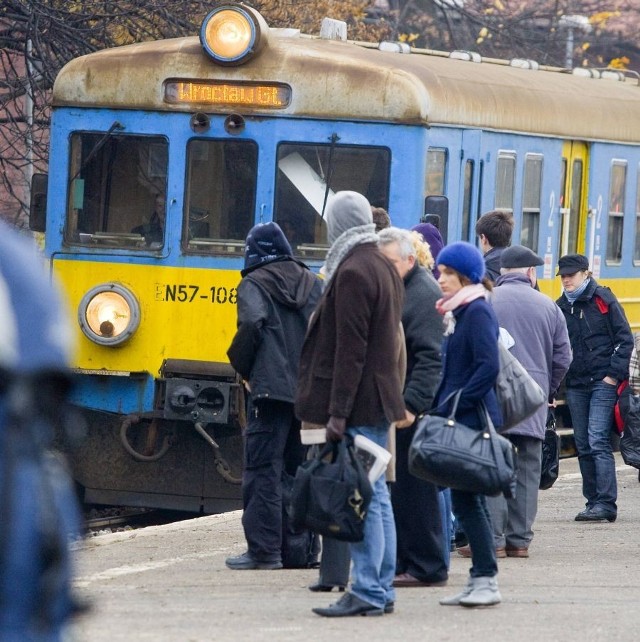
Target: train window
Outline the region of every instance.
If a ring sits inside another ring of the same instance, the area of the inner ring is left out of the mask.
[[[471,203],[474,168],[474,161],[468,159],[465,164],[464,175],[464,187],[462,213],[462,223],[461,236],[462,240],[469,240],[471,220]]]
[[[496,174],[495,210],[496,209],[513,213],[514,195],[516,156],[513,152],[504,152],[500,151],[498,156]]]
[[[274,220],[282,227],[296,255],[308,258],[323,258],[327,250],[326,224],[323,218],[327,200],[331,194],[343,190],[352,190],[364,194],[372,205],[388,209],[390,158],[390,150],[380,147],[365,147],[286,143],[281,143],[278,148]]]
[[[635,236],[634,259],[634,263],[640,263],[640,168],[637,175],[636,194],[636,215]]]
[[[447,159],[447,149],[429,148],[427,152],[427,163],[425,179],[425,191],[424,196],[435,195],[445,195],[445,182]]]
[[[187,147],[187,173],[183,236],[183,243],[187,251],[215,254],[243,254],[245,237],[254,223],[258,149],[255,142],[246,140],[207,140],[191,139]]]
[[[523,207],[521,233],[521,244],[536,252],[538,251],[538,244],[541,204],[541,185],[542,179],[543,159],[541,155],[533,154],[527,154],[525,161],[522,206]]]
[[[140,248],[159,249],[164,245],[165,202],[168,157],[168,142],[161,137],[114,134],[110,131],[105,133],[76,133],[71,136],[70,171],[65,238],[67,242],[98,246],[109,246],[128,249]]]
[[[623,228],[627,169],[626,162],[622,161],[613,161],[610,177],[609,205],[607,235],[607,250],[606,257],[607,263],[617,264],[621,263],[622,255]]]

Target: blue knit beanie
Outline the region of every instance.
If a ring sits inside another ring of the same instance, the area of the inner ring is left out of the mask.
[[[449,244],[441,250],[438,256],[437,263],[446,266],[455,270],[462,275],[466,277],[473,283],[480,283],[485,275],[485,265],[483,257],[480,251],[473,245],[467,242],[462,241]]]
[[[274,222],[255,225],[249,232],[246,239],[245,250],[245,259],[244,268],[241,272],[242,276],[259,267],[273,261],[278,260],[288,259],[292,257],[292,249],[283,232],[279,225]]]

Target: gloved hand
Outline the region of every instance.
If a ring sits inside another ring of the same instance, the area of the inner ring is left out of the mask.
[[[329,420],[326,425],[326,437],[327,441],[340,441],[343,439],[346,429],[346,418],[342,418],[333,416],[330,416]]]

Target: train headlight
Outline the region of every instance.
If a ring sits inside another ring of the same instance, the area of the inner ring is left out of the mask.
[[[223,5],[210,12],[203,21],[200,32],[200,39],[205,52],[218,63],[230,65],[239,64],[248,60],[259,50],[265,40],[268,27],[260,14],[251,8],[243,5]]]
[[[140,310],[139,303],[131,292],[118,284],[108,283],[96,287],[85,294],[80,303],[78,310],[78,320],[84,334],[92,341],[98,344],[112,346],[121,344],[130,338],[138,327],[140,319]]]

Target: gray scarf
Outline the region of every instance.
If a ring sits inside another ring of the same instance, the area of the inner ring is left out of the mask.
[[[325,264],[325,288],[330,281],[341,262],[352,249],[358,245],[368,243],[377,243],[378,237],[375,231],[375,224],[367,224],[359,226],[352,227],[341,234],[332,245],[328,252]]]

